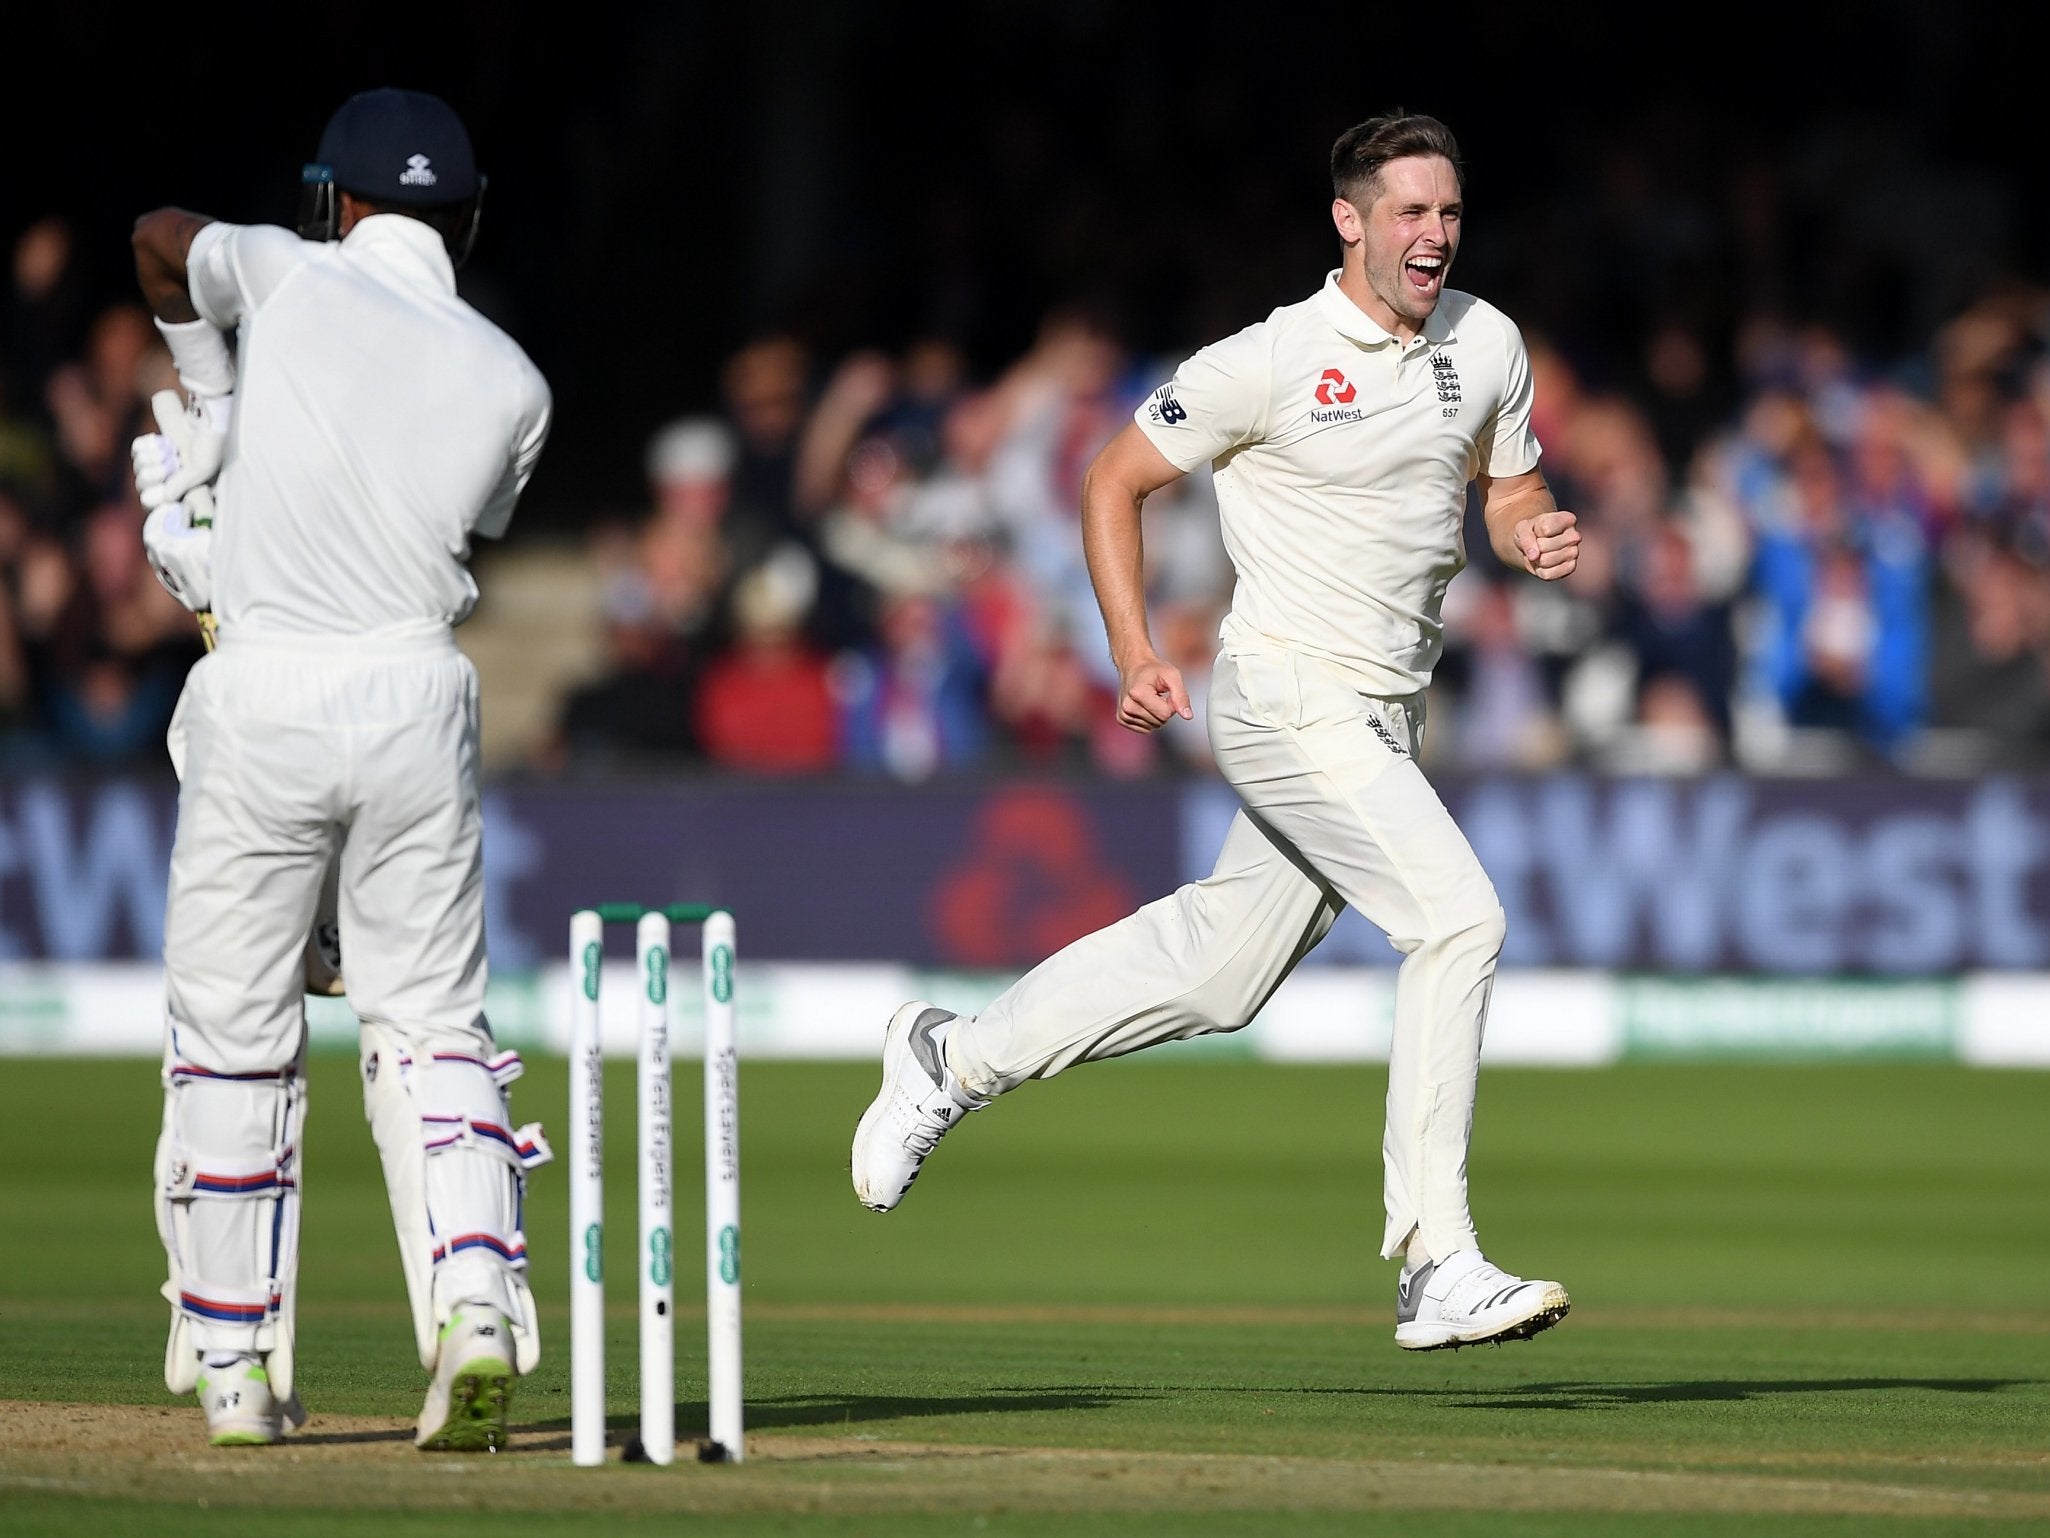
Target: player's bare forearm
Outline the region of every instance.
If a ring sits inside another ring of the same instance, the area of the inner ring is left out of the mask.
[[[1192,713],[1179,672],[1159,657],[1151,642],[1146,616],[1141,515],[1145,497],[1180,474],[1135,426],[1129,426],[1096,457],[1084,479],[1082,509],[1084,551],[1121,687],[1117,713],[1120,723],[1136,731],[1151,731],[1177,715],[1189,718]]]
[[[190,298],[186,263],[192,240],[212,219],[175,208],[162,208],[139,217],[131,238],[138,280],[146,303],[158,318],[168,323],[190,322],[199,318]]]
[[[1134,425],[1128,425],[1096,456],[1085,475],[1082,496],[1082,529],[1085,555],[1099,606],[1104,618],[1111,655],[1121,670],[1138,657],[1152,652],[1145,612],[1141,510],[1146,496],[1180,475]]]
[[[1484,517],[1495,554],[1508,566],[1544,580],[1557,580],[1570,575],[1576,565],[1580,538],[1575,515],[1559,508],[1540,471],[1533,470],[1515,477],[1479,479]]]
[[[1111,656],[1120,668],[1139,656],[1151,652],[1143,591],[1143,549],[1140,528],[1140,504],[1121,488],[1105,487],[1093,477],[1085,479],[1083,501],[1083,545],[1092,583],[1104,621]]]

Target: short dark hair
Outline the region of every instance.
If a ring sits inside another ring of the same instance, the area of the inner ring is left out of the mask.
[[[1465,171],[1456,140],[1448,127],[1434,117],[1396,110],[1357,124],[1338,137],[1331,154],[1331,170],[1334,195],[1364,210],[1378,193],[1381,169],[1391,160],[1418,156],[1440,155],[1451,163],[1463,195]]]
[[[352,192],[351,196],[364,211],[366,216],[373,214],[394,214],[412,218],[427,225],[441,235],[445,243],[452,246],[461,239],[471,214],[472,200],[453,203],[429,204],[401,204],[386,202]]]

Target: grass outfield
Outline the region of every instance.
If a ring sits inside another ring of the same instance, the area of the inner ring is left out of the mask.
[[[846,1142],[875,1077],[865,1065],[751,1064],[742,1081],[750,1460],[742,1466],[568,1468],[564,1180],[543,1169],[528,1216],[550,1355],[516,1401],[516,1451],[495,1459],[422,1458],[408,1441],[421,1390],[385,1206],[349,1059],[317,1061],[307,1148],[300,1382],[315,1419],[287,1448],[219,1453],[205,1447],[198,1411],[161,1390],[161,1263],[149,1214],[149,1160],[159,1108],[153,1064],[7,1061],[0,1173],[0,1531],[12,1534],[407,1535],[446,1531],[453,1511],[498,1507],[523,1535],[694,1529],[733,1534],[1674,1534],[2050,1531],[2050,1076],[1925,1066],[1632,1066],[1595,1072],[1487,1071],[1472,1158],[1476,1215],[1494,1255],[1573,1290],[1573,1317],[1528,1345],[1410,1356],[1391,1344],[1393,1267],[1379,1261],[1379,1072],[1172,1059],[1171,1051],[1025,1088],[951,1137],[898,1214],[862,1212],[846,1184]],[[614,1441],[634,1425],[630,1072],[609,1079]],[[679,1319],[679,1432],[703,1431],[701,1314]],[[517,1115],[563,1123],[563,1065],[538,1062],[514,1092]],[[679,1120],[679,1252],[696,1255],[696,1119]],[[676,1100],[695,1112],[696,1072],[682,1068]],[[689,1260],[679,1266],[679,1304],[700,1296]]]

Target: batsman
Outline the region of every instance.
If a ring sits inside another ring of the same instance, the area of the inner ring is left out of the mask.
[[[335,112],[303,177],[301,228],[230,225],[169,207],[140,218],[133,239],[138,279],[173,355],[188,404],[159,402],[161,431],[134,446],[151,560],[168,587],[212,625],[214,646],[189,674],[170,734],[181,783],[166,912],[164,1114],[155,1167],[158,1224],[169,1264],[168,1387],[198,1395],[214,1445],[272,1444],[305,1419],[294,1375],[307,991],[332,991],[338,941],[360,1034],[365,1109],[384,1166],[422,1365],[431,1375],[416,1441],[423,1449],[494,1450],[505,1442],[508,1397],[540,1350],[521,1217],[527,1171],[549,1156],[538,1127],[513,1128],[507,1090],[521,1063],[497,1047],[486,1018],[477,676],[451,636],[478,598],[467,564],[472,538],[502,535],[545,442],[552,410],[546,381],[517,345],[458,296],[454,274],[473,244],[484,183],[461,119],[435,96],[384,88],[352,97]]]

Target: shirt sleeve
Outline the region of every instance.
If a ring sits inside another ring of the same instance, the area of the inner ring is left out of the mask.
[[[1502,321],[1506,334],[1507,359],[1503,394],[1495,412],[1479,439],[1480,472],[1496,480],[1523,474],[1536,467],[1542,452],[1531,423],[1534,393],[1533,378],[1526,348],[1519,330],[1504,317]]]
[[[1270,391],[1271,367],[1266,324],[1261,323],[1200,350],[1178,368],[1173,378],[1146,398],[1135,411],[1134,420],[1143,433],[1179,471],[1189,471],[1263,435]]]
[[[518,498],[536,466],[552,423],[552,393],[538,370],[522,355],[520,359],[520,415],[506,468],[475,523],[472,531],[480,537],[496,539],[505,534]]]
[[[187,255],[187,276],[191,299],[199,315],[220,330],[230,330],[265,302],[290,275],[307,260],[308,242],[280,226],[240,226],[216,222],[204,226],[193,239]]]

